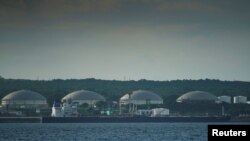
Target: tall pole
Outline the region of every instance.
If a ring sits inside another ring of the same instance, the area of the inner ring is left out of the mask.
[[[222,116],[224,116],[225,115],[224,106],[222,104]]]
[[[119,102],[119,114],[121,115],[122,114],[121,107],[121,102]]]

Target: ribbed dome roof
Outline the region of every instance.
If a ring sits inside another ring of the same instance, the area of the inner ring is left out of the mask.
[[[105,101],[105,98],[99,94],[95,92],[84,90],[81,90],[77,91],[70,93],[61,99],[63,100],[61,101],[66,100],[70,100],[68,99],[73,100],[96,100]]]
[[[20,91],[16,91],[9,94],[2,98],[3,101],[10,100],[46,100],[46,98],[40,94],[39,93],[28,90],[18,90]]]
[[[210,93],[202,91],[193,91],[186,93],[181,96],[176,100],[177,102],[190,101],[216,101],[217,99],[218,98],[214,95]]]
[[[136,90],[135,92],[134,90],[130,96],[130,99],[135,100],[157,100],[162,101],[163,99],[161,97],[154,93],[149,91],[143,90]],[[125,95],[120,99],[123,100],[129,99],[129,97],[127,93],[126,95]]]

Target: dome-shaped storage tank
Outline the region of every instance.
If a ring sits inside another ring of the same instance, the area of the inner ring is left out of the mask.
[[[24,108],[31,107],[42,107],[47,106],[47,101],[45,97],[38,93],[33,91],[27,90],[20,90],[13,92],[9,94],[2,98],[2,106],[15,107],[19,108],[22,107],[26,107]]]
[[[105,101],[105,98],[99,94],[95,92],[91,91],[83,90],[80,90],[70,93],[64,97],[62,98],[62,102],[66,101],[75,102],[73,103],[78,103],[78,105],[80,105],[86,103],[90,105],[94,105],[96,102],[101,101]]]
[[[158,95],[150,91],[142,90],[138,90],[134,91],[130,94],[126,94],[120,98],[120,103],[123,104],[127,104],[131,103],[139,105],[148,104],[163,104],[163,99]]]
[[[179,97],[179,99],[178,97],[176,101],[179,102],[216,102],[218,100],[216,96],[208,92],[200,91],[193,91],[186,93]]]

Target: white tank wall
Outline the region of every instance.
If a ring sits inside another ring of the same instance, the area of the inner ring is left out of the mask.
[[[220,102],[225,102],[231,104],[231,96],[219,96],[218,98]]]
[[[73,100],[70,102],[74,102],[79,104],[77,105],[81,105],[85,103],[89,105],[94,105],[101,100]]]
[[[120,99],[119,104],[124,105],[129,104],[129,100],[121,100]]]
[[[44,104],[47,104],[46,100],[7,100],[5,101],[6,100],[2,101],[2,105],[4,106],[9,105],[24,105],[28,104],[26,105],[31,104],[38,104],[36,105],[42,104],[40,105]]]
[[[8,107],[13,108],[17,108],[18,106],[18,108],[22,107],[27,108],[44,108],[48,106],[46,100],[3,100],[1,105],[4,107],[6,107],[8,104]]]
[[[243,96],[235,96],[234,98],[234,102],[235,104],[240,103],[247,103],[247,97]]]
[[[163,101],[159,100],[120,100],[120,104],[127,104],[132,103],[138,105],[154,104],[163,104]]]

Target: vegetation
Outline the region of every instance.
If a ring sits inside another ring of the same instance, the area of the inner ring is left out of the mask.
[[[69,93],[77,90],[84,89],[97,92],[106,97],[108,101],[116,101],[123,95],[134,90],[141,89],[152,91],[158,94],[163,97],[165,103],[170,103],[174,102],[177,97],[189,91],[198,90],[210,92],[218,96],[221,95],[227,95],[232,96],[241,95],[246,96],[250,99],[250,82],[232,81],[223,81],[206,79],[204,80],[184,80],[162,81],[154,81],[146,80],[132,81],[134,80],[128,81],[106,80],[100,80],[91,78],[89,79],[81,79],[79,80],[75,79],[63,80],[59,79],[44,81],[46,80],[32,80],[10,79],[0,79],[0,98],[11,92],[22,89],[26,89],[35,91],[40,93],[47,98],[50,105],[52,104],[55,99],[60,99],[64,96]]]
[[[197,105],[176,103],[176,98],[185,93],[190,91],[197,90],[205,91],[210,92],[218,96],[223,95],[234,96],[238,95],[247,96],[250,100],[250,82],[234,81],[225,81],[205,79],[206,80],[184,80],[162,81],[141,80],[137,81],[129,80],[131,81],[104,80],[100,80],[92,78],[88,79],[79,79],[81,80],[74,79],[64,80],[60,79],[50,80],[32,80],[12,79],[8,79],[0,78],[0,98],[3,98],[7,94],[14,91],[22,89],[26,89],[38,92],[47,98],[50,107],[55,99],[60,99],[69,93],[78,90],[83,89],[97,92],[104,96],[107,100],[108,103],[112,103],[112,101],[118,101],[121,96],[134,90],[142,89],[152,91],[160,95],[164,100],[164,104],[163,106],[171,109],[171,111],[176,112],[183,114],[190,113],[195,113],[195,112],[204,114],[209,113],[217,114],[221,113],[221,105],[201,104]],[[225,105],[225,111],[233,114],[237,114],[238,112],[249,113],[250,109],[250,105],[236,105],[233,104],[229,105]],[[90,113],[90,115],[95,115],[96,111],[87,107],[86,105],[82,105],[79,109],[83,115],[85,113]],[[113,109],[119,109],[111,106],[109,106],[113,104],[102,103],[98,103],[96,107],[100,110],[103,110],[103,108],[111,107]],[[88,111],[90,112],[83,112]]]

